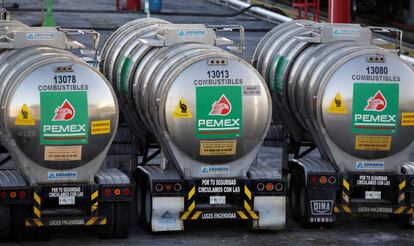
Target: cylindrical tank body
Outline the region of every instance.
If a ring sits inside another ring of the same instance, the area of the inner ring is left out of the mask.
[[[414,139],[414,124],[412,120],[414,109],[414,97],[412,97],[414,73],[410,67],[396,55],[370,43],[346,40],[347,35],[355,37],[362,31],[350,25],[334,27],[329,38],[334,40],[323,43],[307,42],[297,36],[308,37],[312,30],[305,26],[315,24],[309,21],[300,20],[285,23],[275,28],[264,37],[257,48],[253,59],[253,63],[265,78],[274,97],[281,102],[280,106],[307,132],[311,134],[315,143],[323,150],[333,149],[331,143],[339,147],[337,153],[342,152],[361,160],[373,160],[390,157],[402,151],[407,151]],[[355,162],[343,160],[337,161],[349,171],[355,171]],[[398,166],[404,163],[389,162],[382,171],[396,171]]]
[[[1,144],[6,147],[15,160],[14,162],[27,178],[30,184],[66,182],[93,182],[95,173],[100,167],[115,133],[118,122],[118,107],[115,95],[109,83],[97,70],[85,63],[69,52],[53,48],[36,46],[18,50],[0,50],[0,103],[1,107],[0,122],[0,136]]]
[[[127,24],[114,33],[106,44],[102,53],[101,68],[116,90],[121,101],[127,103],[129,111],[136,114],[145,128],[157,136],[159,142],[172,151],[172,156],[181,170],[191,170],[191,176],[201,176],[210,174],[203,170],[203,166],[217,166],[218,175],[237,176],[243,175],[252,163],[258,148],[261,144],[270,123],[271,111],[270,96],[264,81],[254,68],[242,59],[211,45],[199,43],[179,43],[166,47],[153,47],[142,44],[138,39],[155,35],[158,25],[168,23],[159,19],[142,19]]]

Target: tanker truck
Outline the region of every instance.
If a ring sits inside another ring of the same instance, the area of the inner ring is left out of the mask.
[[[95,69],[67,50],[74,49],[83,49],[85,46],[68,38],[68,35],[90,35],[94,37],[96,47],[99,35],[93,31],[83,30],[67,30],[56,28],[33,28],[16,21],[0,20],[0,27],[0,167],[0,240],[20,239],[29,233],[36,237],[47,235],[52,228],[61,227],[91,227],[96,229],[101,237],[127,237],[129,230],[129,216],[128,209],[133,198],[133,188],[127,176],[116,169],[101,168],[103,162],[117,128],[119,111],[115,95],[108,81]]]
[[[285,138],[283,150],[283,168],[289,171],[289,204],[292,216],[306,226],[322,224],[332,225],[336,219],[336,214],[364,214],[368,213],[389,214],[398,218],[406,224],[413,224],[414,186],[414,164],[410,159],[414,136],[414,71],[398,56],[402,33],[398,30],[387,28],[363,27],[357,24],[319,24],[304,20],[295,20],[275,27],[260,42],[255,52],[252,62],[266,80],[271,92],[274,109],[274,122],[283,126]],[[395,33],[398,40],[395,51],[386,50],[377,46],[385,42],[372,37],[377,32]],[[315,147],[319,150],[319,154],[314,152]]]
[[[164,20],[152,18],[135,20],[124,25],[109,38],[102,50],[100,68],[115,89],[123,117],[131,130],[136,142],[134,151],[140,158],[134,174],[136,181],[137,214],[144,226],[151,232],[184,230],[184,221],[241,220],[248,222],[254,230],[264,229],[273,230],[283,229],[285,222],[285,203],[286,183],[277,167],[276,159],[259,151],[271,119],[271,98],[264,81],[254,68],[241,58],[218,47],[226,44],[234,51],[243,52],[244,46],[233,46],[233,42],[226,38],[216,36],[217,31],[238,30],[243,38],[243,29],[238,26],[210,26],[195,24],[172,24]]]

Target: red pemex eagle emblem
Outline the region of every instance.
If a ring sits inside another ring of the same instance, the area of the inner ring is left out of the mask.
[[[209,115],[220,116],[227,116],[231,111],[232,107],[230,102],[224,94],[223,94],[218,101],[215,101],[212,105],[212,109],[209,114]]]
[[[370,97],[367,102],[368,104],[365,108],[364,110],[367,111],[375,111],[380,112],[384,110],[387,106],[387,102],[384,96],[380,90],[378,90],[374,97]]]
[[[68,121],[73,119],[75,115],[75,109],[67,99],[65,99],[65,100],[62,104],[62,105],[55,109],[55,116],[53,117],[53,121]]]

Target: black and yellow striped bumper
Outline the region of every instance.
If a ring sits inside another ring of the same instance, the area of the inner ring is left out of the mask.
[[[104,215],[103,217],[79,217],[57,218],[43,218],[41,219],[37,218],[33,218],[25,219],[25,226],[28,227],[46,227],[69,226],[102,226],[107,224],[107,219]]]

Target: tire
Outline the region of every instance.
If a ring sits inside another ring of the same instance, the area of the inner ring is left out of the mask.
[[[115,204],[115,215],[114,222],[115,220],[113,231],[113,236],[116,238],[126,238],[129,236],[130,230],[130,226],[131,218],[130,220],[131,210],[131,203],[129,202],[121,202]]]
[[[299,221],[300,215],[299,199],[298,176],[296,169],[293,170],[290,182],[289,188],[290,186],[289,193],[289,205],[290,215],[293,220],[298,221]]]
[[[111,238],[113,236],[114,228],[114,204],[112,203],[104,202],[99,204],[99,216],[106,216],[107,220],[107,225],[97,226],[97,234],[98,238],[105,239]]]
[[[299,177],[297,184],[298,184],[298,198],[299,216],[299,220],[302,226],[302,227],[307,228],[311,225],[308,221],[309,216],[308,212],[309,206],[309,199],[306,191],[305,178],[303,174],[297,176]]]
[[[11,232],[13,240],[20,241],[22,241],[28,239],[35,237],[34,236],[33,230],[31,230],[25,226],[25,218],[29,216],[30,212],[31,206],[23,205],[15,205],[11,210],[11,214],[13,219],[11,221]]]
[[[138,176],[137,180],[136,189],[136,198],[135,196],[136,210],[137,224],[144,224],[144,204],[144,193],[145,193],[143,185],[142,176]]]
[[[145,198],[143,205],[144,211],[143,209],[144,225],[145,227],[149,233],[152,233],[152,210],[153,210],[152,205],[152,195],[149,183],[147,183],[144,196]]]
[[[0,205],[0,216],[1,220],[0,227],[0,241],[2,242],[7,241],[11,239],[11,225],[10,206],[6,205]]]

